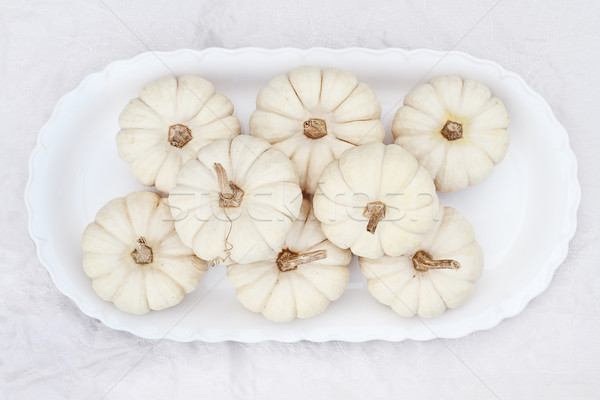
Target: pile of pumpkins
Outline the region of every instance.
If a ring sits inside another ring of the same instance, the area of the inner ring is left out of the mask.
[[[97,294],[123,311],[138,314],[174,306],[198,286],[205,272],[217,265],[223,265],[242,305],[276,322],[315,316],[341,296],[349,281],[351,254],[356,255],[372,296],[402,316],[434,317],[467,301],[483,269],[483,254],[470,224],[457,210],[440,205],[436,191],[455,191],[484,181],[505,155],[509,141],[509,116],[503,104],[482,84],[455,76],[440,76],[408,93],[391,126],[395,144],[383,145],[385,130],[381,120],[381,105],[372,89],[347,71],[304,66],[272,79],[257,95],[256,108],[249,121],[250,133],[243,136],[230,99],[216,92],[213,84],[198,76],[165,77],[150,83],[121,111],[116,139],[119,156],[128,163],[136,180],[161,192],[139,191],[111,201],[103,207],[82,235],[83,268]]]

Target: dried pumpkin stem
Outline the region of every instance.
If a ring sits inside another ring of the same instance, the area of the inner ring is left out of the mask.
[[[304,253],[297,253],[286,249],[281,251],[277,258],[276,262],[280,271],[284,272],[296,269],[298,265],[304,264],[323,259],[327,258],[327,250],[320,250]]]
[[[186,125],[177,124],[170,126],[168,133],[168,139],[171,146],[175,147],[180,148],[184,147],[187,143],[193,139],[191,131]]]
[[[371,202],[367,204],[363,213],[364,216],[369,218],[369,220],[366,229],[369,233],[374,234],[378,224],[385,216],[385,212],[386,208],[385,204],[379,201]]]
[[[412,259],[415,270],[422,272],[426,272],[430,270],[449,269],[459,269],[461,266],[459,262],[454,260],[446,259],[439,260],[435,260],[426,252],[422,250],[418,250],[414,255]]]
[[[304,131],[303,132],[306,137],[313,139],[318,139],[323,137],[327,135],[327,130],[326,123],[323,119],[312,118],[305,121],[303,124]]]
[[[146,239],[143,237],[139,237],[136,243],[136,247],[130,254],[134,261],[138,264],[148,264],[153,262],[153,252],[151,247],[147,246]]]
[[[463,135],[463,131],[462,124],[449,120],[448,120],[442,129],[441,134],[449,141],[460,139]]]
[[[230,197],[233,195],[233,190],[230,186],[227,174],[222,164],[218,163],[214,163],[214,168],[216,172],[221,195],[223,196]]]
[[[219,206],[225,208],[240,207],[243,198],[244,191],[232,182],[228,180],[227,174],[223,166],[219,163],[215,163],[214,166],[217,176],[218,184],[220,189],[219,200]]]

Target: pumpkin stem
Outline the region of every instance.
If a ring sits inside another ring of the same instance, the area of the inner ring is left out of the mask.
[[[449,141],[456,140],[462,138],[463,134],[462,124],[452,121],[448,120],[442,129],[441,134]]]
[[[327,250],[320,250],[304,253],[299,253],[293,252],[287,249],[281,251],[277,258],[276,262],[280,271],[284,272],[294,270],[296,269],[298,265],[308,263],[319,260],[327,258]]]
[[[371,202],[367,204],[363,213],[364,216],[369,218],[369,221],[367,225],[366,229],[369,233],[374,234],[378,224],[385,216],[385,212],[386,208],[385,204],[379,201]]]
[[[313,139],[318,139],[323,137],[327,135],[327,129],[325,120],[315,118],[311,118],[303,123],[304,132],[303,132],[306,137]]]
[[[414,255],[412,259],[415,270],[422,272],[426,272],[430,270],[447,269],[459,269],[461,266],[459,262],[454,260],[447,259],[437,260],[432,259],[431,255],[426,252],[422,250],[418,250]]]
[[[223,208],[240,207],[243,198],[244,191],[232,182],[228,180],[227,174],[223,166],[219,163],[214,163],[214,168],[216,172],[219,186],[220,190],[219,199],[219,206]]]
[[[146,244],[146,239],[143,237],[139,237],[136,243],[136,248],[130,253],[132,258],[136,263],[141,265],[148,264],[153,262],[153,252],[151,248]]]
[[[192,136],[191,131],[186,125],[177,124],[170,126],[168,133],[168,138],[170,145],[174,147],[181,148],[185,146],[188,142],[192,140]]]

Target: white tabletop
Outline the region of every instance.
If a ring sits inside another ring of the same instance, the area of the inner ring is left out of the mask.
[[[387,398],[429,398],[526,399],[597,398],[600,392],[600,245],[600,189],[600,133],[600,49],[600,2],[488,0],[482,1],[417,1],[395,6],[386,1],[310,1],[298,6],[275,0],[234,5],[222,1],[141,2],[50,0],[13,2],[0,0],[0,176],[5,201],[0,210],[0,391],[0,397],[28,399],[161,398]],[[185,343],[146,340],[109,328],[83,314],[71,300],[58,291],[38,259],[27,231],[27,213],[22,199],[28,173],[28,158],[42,124],[48,119],[57,100],[89,74],[105,67],[110,61],[131,57],[148,50],[200,49],[213,46],[228,47],[384,47],[454,49],[492,60],[523,76],[529,85],[544,96],[567,131],[578,160],[582,194],[577,233],[571,243],[569,257],[558,270],[549,288],[517,316],[492,329],[454,340],[351,343]]]

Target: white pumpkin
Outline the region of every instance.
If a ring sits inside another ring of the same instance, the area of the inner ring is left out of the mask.
[[[132,173],[138,181],[147,186],[155,185],[158,190],[167,193],[175,186],[176,176],[183,164],[188,160],[195,157],[199,149],[207,144],[219,139],[230,138],[241,133],[238,119],[232,115],[233,106],[228,98],[215,92],[214,85],[199,76],[186,75],[180,77],[168,76],[149,83],[141,90],[139,98],[132,99],[119,116],[120,130],[117,135],[117,144],[120,157],[129,164]]]
[[[326,165],[334,159],[339,158],[344,151],[356,145],[373,141],[383,141],[385,133],[383,125],[379,119],[381,114],[381,105],[374,93],[366,84],[360,83],[352,73],[336,69],[321,69],[311,66],[305,66],[294,69],[290,73],[275,77],[259,93],[256,101],[257,109],[250,118],[250,134],[267,140],[289,157],[294,163],[300,179],[301,188],[306,192],[311,194],[315,191],[318,179]]]
[[[473,228],[465,218],[453,208],[445,207],[440,222],[419,247],[400,257],[385,256],[379,259],[358,258],[361,270],[368,280],[369,291],[380,302],[391,307],[397,313],[406,317],[417,315],[426,318],[438,316],[448,308],[456,308],[463,304],[472,294],[475,282],[480,278],[484,265],[482,249],[475,239]]]
[[[507,129],[510,119],[506,109],[501,100],[492,96],[489,89],[482,84],[471,80],[464,80],[456,76],[440,76],[410,92],[404,99],[404,106],[398,110],[393,121],[392,132],[395,138],[395,142],[410,151],[429,172],[434,179],[437,189],[441,191],[456,191],[481,182],[491,175],[494,166],[504,159],[510,139]]]
[[[177,186],[169,193],[169,202],[177,231],[185,245],[193,248],[196,255],[213,263],[238,262],[248,263],[264,259],[275,249],[280,248],[298,214],[302,201],[302,195],[298,183],[298,177],[290,160],[278,150],[273,148],[267,141],[247,135],[240,135],[231,139],[219,140],[202,148],[195,159],[188,161],[181,170],[177,178]]]
[[[92,287],[102,299],[113,302],[119,309],[129,313],[142,314],[152,310],[160,310],[178,304],[186,294],[194,290],[198,285],[206,269],[206,262],[196,257],[192,251],[182,243],[175,231],[170,212],[165,199],[152,192],[143,191],[132,193],[123,198],[115,198],[98,211],[94,222],[88,225],[82,235],[83,261],[84,272],[92,279]]]
[[[352,257],[351,252],[337,247],[327,240],[321,231],[319,222],[315,219],[309,200],[304,200],[299,216],[281,247],[271,252],[265,260],[252,263],[232,264],[227,267],[227,276],[230,283],[235,287],[238,300],[251,311],[263,314],[267,319],[278,322],[284,322],[297,318],[309,318],[323,312],[331,302],[339,298],[347,285],[350,273],[348,266]]]
[[[341,248],[350,248],[354,254],[365,257],[378,258],[384,255],[399,256],[419,244],[435,224],[439,208],[439,204],[432,179],[424,168],[417,163],[416,159],[400,146],[374,142],[349,149],[340,159],[332,162],[325,168],[313,200],[315,215],[321,221],[323,232],[330,241]]]

